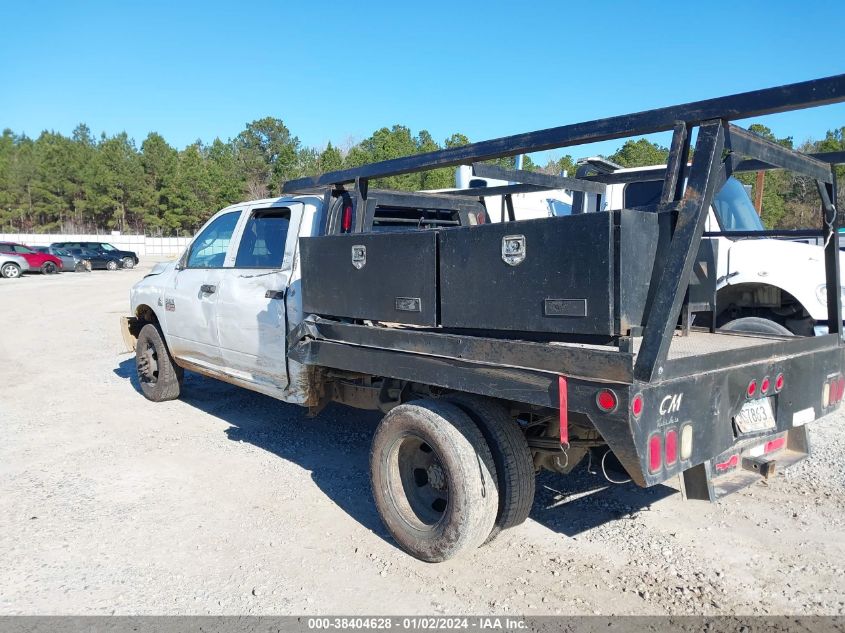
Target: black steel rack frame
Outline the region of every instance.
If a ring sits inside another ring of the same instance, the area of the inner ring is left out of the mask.
[[[304,362],[315,361],[318,344],[321,358],[335,368],[365,371],[364,366],[380,364],[373,354],[403,351],[424,355],[417,370],[429,365],[433,385],[445,365],[435,357],[460,359],[461,368],[451,362],[449,370],[454,373],[492,356],[501,358],[502,383],[525,382],[524,402],[537,402],[537,391],[547,392],[541,401],[553,398],[554,388],[536,373],[552,371],[591,380],[647,383],[664,379],[670,344],[677,326],[713,195],[733,172],[784,168],[815,180],[820,198],[820,234],[824,242],[829,334],[813,340],[774,341],[756,348],[758,354],[788,354],[841,346],[842,308],[840,297],[839,243],[834,164],[845,162],[845,152],[806,154],[780,146],[735,125],[731,121],[843,102],[845,98],[845,74],[821,79],[510,136],[417,155],[383,161],[285,182],[284,193],[322,192],[328,202],[340,194],[355,203],[356,230],[361,230],[374,202],[367,193],[371,179],[472,163],[475,175],[509,180],[517,184],[455,191],[433,195],[392,193],[394,203],[454,205],[459,209],[493,195],[503,195],[513,220],[511,194],[561,188],[579,192],[602,194],[608,184],[631,181],[663,180],[662,196],[653,211],[677,214],[670,241],[660,255],[663,267],[640,338],[635,343],[622,337],[615,351],[556,346],[423,332],[374,332],[369,328],[312,319],[291,334],[291,342],[310,339],[295,355]],[[595,174],[575,179],[506,169],[482,163],[497,158],[672,130],[668,167],[649,171]],[[341,351],[344,342],[354,344],[360,358],[353,361],[349,350]],[[697,127],[697,138],[690,162],[691,135]],[[485,373],[494,389],[492,367]],[[764,232],[772,237],[783,232]]]

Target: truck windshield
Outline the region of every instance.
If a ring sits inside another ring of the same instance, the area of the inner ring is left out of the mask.
[[[736,178],[730,177],[714,197],[713,206],[723,231],[764,231],[764,227],[743,185]],[[624,190],[624,202],[625,208],[658,204],[664,181],[644,181],[629,183]]]
[[[750,199],[748,194],[742,184],[732,177],[727,179],[726,183],[716,195],[713,201],[713,206],[721,224],[722,230],[727,231],[761,231],[765,230],[760,218]]]

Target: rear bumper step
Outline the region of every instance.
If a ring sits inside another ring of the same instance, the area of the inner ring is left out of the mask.
[[[809,446],[806,426],[787,430],[785,447],[766,455],[760,455],[758,450],[761,445],[783,436],[779,435],[758,438],[740,443],[715,458],[687,470],[682,474],[682,492],[687,500],[704,500],[714,502],[727,495],[742,489],[762,480],[769,479],[776,473],[801,461],[809,456]]]

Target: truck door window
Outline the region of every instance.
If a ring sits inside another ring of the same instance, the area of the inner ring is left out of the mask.
[[[284,258],[286,240],[290,222],[290,208],[279,209],[259,210],[254,212],[246,224],[236,257],[235,268],[261,268],[280,269]]]
[[[222,268],[231,238],[240,215],[239,210],[219,216],[199,234],[192,244],[187,261],[187,268]]]
[[[638,207],[651,205],[659,203],[663,186],[663,180],[652,181],[633,182],[626,185],[623,193],[623,207],[627,209]]]

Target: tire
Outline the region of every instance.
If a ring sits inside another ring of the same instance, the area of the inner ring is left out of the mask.
[[[740,332],[760,334],[770,334],[782,336],[793,336],[792,332],[782,325],[769,319],[758,317],[745,317],[733,320],[723,325],[720,329],[724,331],[735,332]]]
[[[118,270],[119,266],[116,260],[109,260],[106,265],[107,270],[111,271],[115,271]]]
[[[45,275],[54,274],[59,271],[55,263],[48,261],[44,262],[40,268],[40,272]]]
[[[501,531],[522,524],[527,518],[533,505],[535,493],[535,472],[532,455],[524,435],[518,424],[511,418],[504,406],[490,399],[469,394],[450,394],[444,398],[461,408],[473,421],[482,433],[491,451],[497,475],[497,487],[499,500],[496,522],[484,544],[493,541]]]
[[[10,262],[8,262],[0,267],[0,275],[4,278],[17,278],[21,276],[22,272],[20,266]]]
[[[135,264],[135,262],[133,258],[129,257],[125,257],[122,261],[123,263],[123,267],[126,269],[130,269],[134,268]]]
[[[136,341],[136,368],[141,390],[146,398],[154,402],[159,402],[176,399],[180,394],[184,371],[174,363],[160,332],[156,325],[148,323],[141,330]]]
[[[498,507],[495,466],[489,449],[480,431],[468,416],[455,405],[445,401],[421,400],[397,406],[383,418],[376,431],[371,448],[370,463],[372,491],[378,511],[385,525],[400,547],[413,556],[426,562],[441,562],[480,546],[490,533],[495,523]]]

